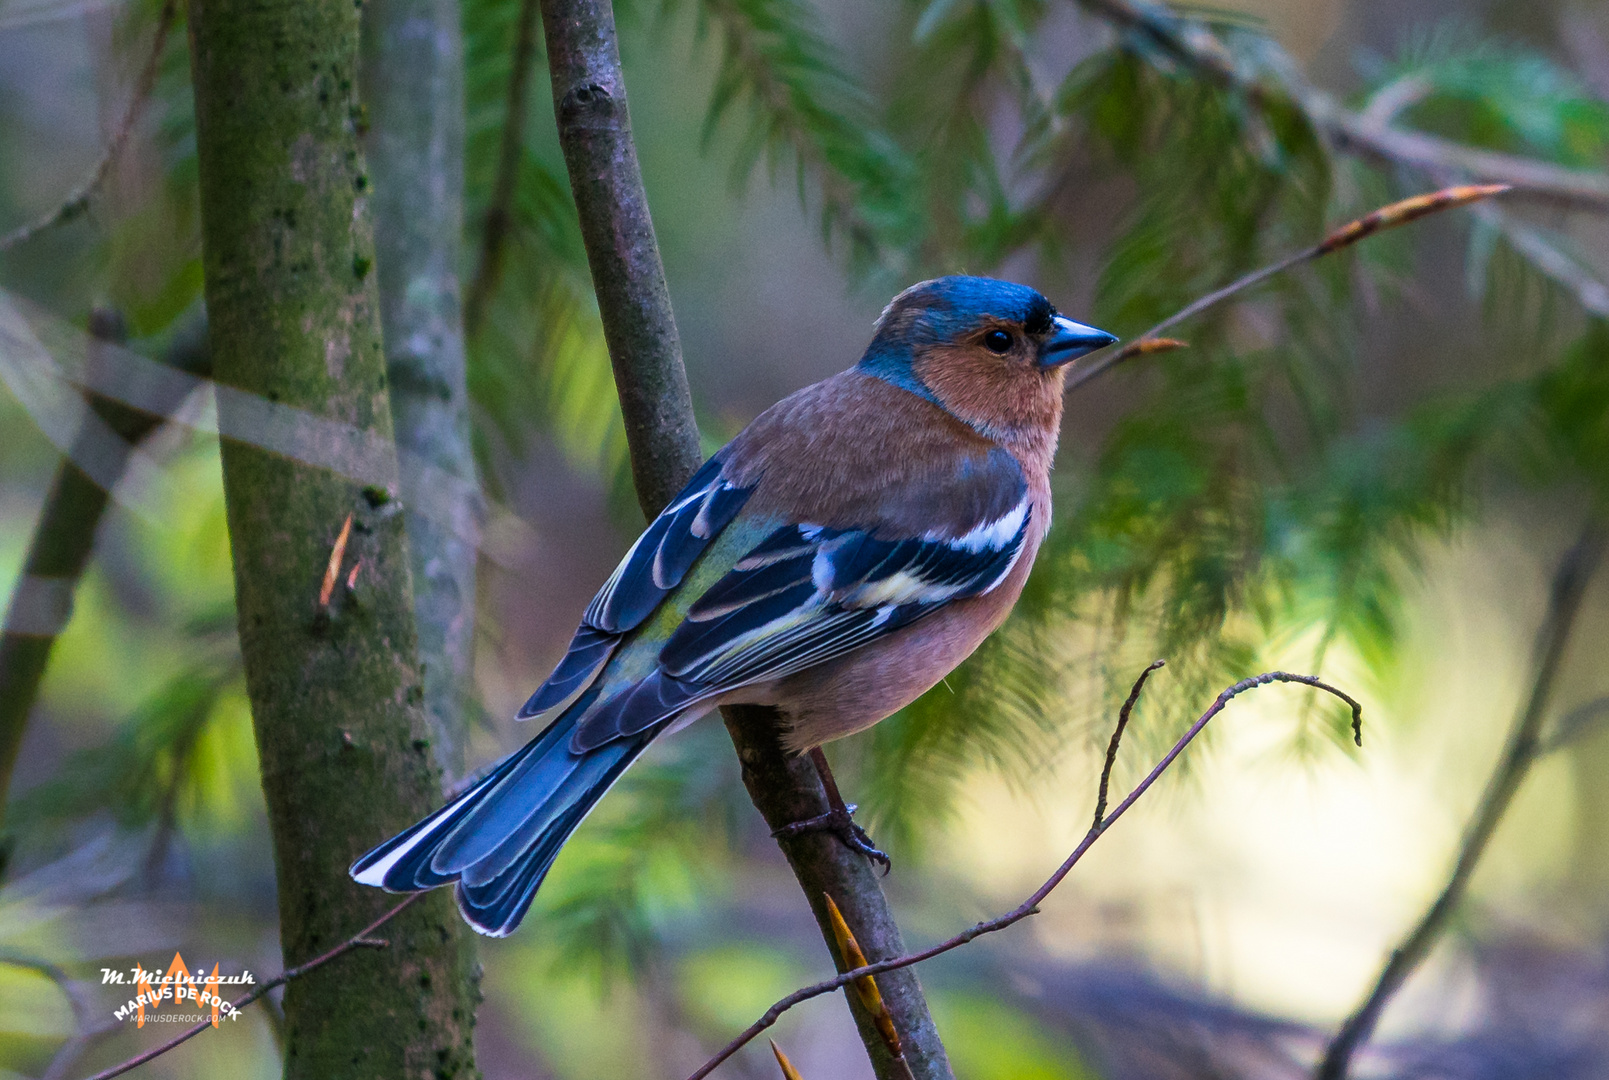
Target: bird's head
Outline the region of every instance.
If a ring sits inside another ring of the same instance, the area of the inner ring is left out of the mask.
[[[893,299],[876,323],[874,337],[859,365],[861,370],[928,399],[986,435],[1006,443],[1052,439],[1059,424],[1066,363],[1117,340],[1113,335],[1061,316],[1044,296],[1027,286],[983,277],[949,276],[911,286]]]

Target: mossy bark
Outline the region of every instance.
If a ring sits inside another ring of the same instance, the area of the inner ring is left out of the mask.
[[[275,851],[282,946],[287,965],[303,962],[345,939],[385,911],[395,900],[349,881],[345,870],[355,856],[427,812],[440,797],[423,708],[402,505],[394,494],[225,438],[222,457],[242,649]],[[361,1],[277,0],[251,5],[189,0],[201,186],[206,294],[215,377],[222,383],[390,438],[391,430],[364,162],[358,148],[357,63]],[[319,1080],[472,1077],[473,957],[447,894],[439,892],[385,926],[388,948],[355,952],[290,983],[285,996],[287,1077]],[[353,524],[329,605],[320,603],[321,583],[348,514]]]

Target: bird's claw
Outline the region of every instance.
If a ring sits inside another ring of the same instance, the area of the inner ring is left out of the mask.
[[[884,877],[891,871],[891,858],[875,846],[867,832],[854,821],[852,816],[857,807],[853,803],[840,808],[836,807],[822,814],[783,826],[773,831],[773,838],[787,838],[814,831],[826,831],[832,833],[850,850],[860,854],[881,867]]]

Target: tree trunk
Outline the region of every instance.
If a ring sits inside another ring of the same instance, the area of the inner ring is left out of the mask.
[[[474,486],[475,466],[471,445],[459,268],[463,228],[464,97],[462,41],[456,0],[374,0],[365,16],[363,55],[364,96],[370,128],[365,148],[372,173],[381,319],[398,447]],[[476,589],[475,506],[464,500],[454,508],[452,524],[413,512],[406,514],[426,711],[436,760],[451,783],[464,773],[464,709],[472,697]]]
[[[227,438],[221,451],[242,649],[276,857],[282,948],[288,967],[335,945],[387,910],[388,897],[348,881],[345,869],[358,854],[426,813],[438,799],[439,777],[430,755],[417,663],[407,544],[395,495]],[[190,0],[206,288],[215,376],[223,384],[391,437],[364,162],[358,148],[357,60],[360,5],[344,0],[292,0],[242,5]],[[441,892],[410,908],[384,929],[390,947],[354,953],[289,984],[285,999],[287,1077],[319,1080],[472,1077],[473,963],[449,897]],[[349,515],[351,532],[333,578],[327,572]],[[222,430],[236,430],[233,416],[220,416]]]

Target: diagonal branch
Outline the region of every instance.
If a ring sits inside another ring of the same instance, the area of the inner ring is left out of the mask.
[[[116,438],[106,440],[105,472],[96,479],[82,469],[71,452],[60,464],[34,530],[20,576],[9,600],[0,634],[0,814],[29,718],[57,636],[70,616],[74,596],[93,550],[97,529],[110,497],[108,488],[98,481],[121,478],[137,445],[161,425],[165,416],[179,405],[188,391],[188,382],[179,381],[137,409],[94,392],[86,394],[92,411]],[[89,366],[101,366],[124,335],[121,318],[111,311],[99,310],[91,314]],[[210,367],[205,349],[183,335],[166,361],[176,370],[192,374]]]
[[[1264,105],[1274,94],[1289,99],[1337,150],[1387,163],[1411,167],[1434,174],[1460,174],[1478,182],[1510,185],[1519,194],[1558,205],[1602,213],[1609,212],[1609,173],[1561,167],[1541,160],[1482,149],[1420,132],[1393,127],[1380,121],[1391,114],[1379,110],[1356,114],[1342,107],[1333,97],[1305,83],[1291,70],[1279,71],[1276,84],[1241,69],[1224,43],[1206,27],[1184,20],[1158,5],[1126,0],[1076,0],[1083,7],[1122,30],[1133,33],[1164,54],[1225,87],[1241,92],[1255,105]]]
[[[1164,331],[1294,267],[1343,249],[1368,237],[1448,209],[1475,204],[1512,189],[1502,185],[1455,186],[1394,202],[1332,230],[1324,239],[1311,246],[1251,272],[1222,287],[1195,300],[1113,352],[1075,370],[1066,382],[1066,391],[1073,391],[1133,357],[1184,347],[1185,342],[1158,336]]]
[[[1037,913],[1042,902],[1062,882],[1084,855],[1155,783],[1214,717],[1241,693],[1275,682],[1304,684],[1327,692],[1344,701],[1352,709],[1354,737],[1361,746],[1362,705],[1345,692],[1313,676],[1271,671],[1242,680],[1224,690],[1143,779],[1130,792],[1110,813],[1103,816],[1111,770],[1129,715],[1148,677],[1163,663],[1158,660],[1142,672],[1122,708],[1106,758],[1097,799],[1096,821],[1069,856],[1034,893],[1010,912],[978,924],[924,950],[855,968],[785,996],[687,1079],[702,1080],[734,1053],[777,1021],[784,1012],[805,1001],[835,991],[859,979],[903,969],[961,947],[982,936],[1000,931]]]
[[[114,1020],[93,1023],[95,1011],[93,997],[86,984],[69,976],[59,965],[38,958],[9,954],[0,954],[0,964],[33,971],[51,980],[68,1000],[77,1030],[55,1052],[38,1080],[63,1080],[69,1068],[93,1045],[119,1029],[120,1025]]]
[[[149,55],[136,83],[131,99],[119,124],[96,164],[81,183],[52,211],[0,237],[0,253],[19,245],[56,226],[75,220],[86,212],[93,197],[99,190],[128,140],[154,88],[166,42],[177,14],[177,0],[166,0],[159,16]]]
[[[1548,607],[1536,641],[1532,686],[1497,766],[1468,825],[1449,879],[1436,899],[1391,954],[1366,998],[1339,1028],[1315,1074],[1316,1080],[1345,1080],[1352,1056],[1370,1037],[1384,1008],[1433,948],[1464,897],[1471,878],[1489,842],[1536,759],[1550,748],[1540,733],[1587,585],[1604,556],[1609,531],[1595,515],[1587,521],[1577,541],[1564,553],[1552,579]]]

